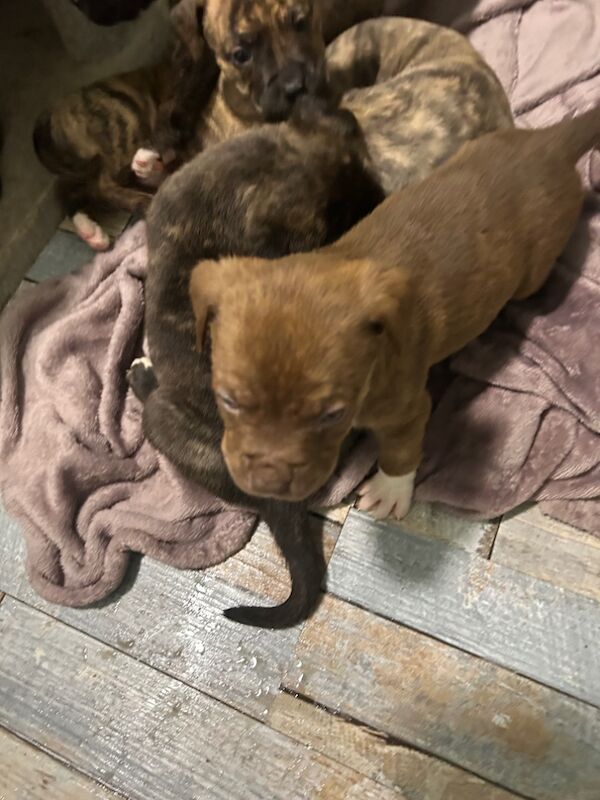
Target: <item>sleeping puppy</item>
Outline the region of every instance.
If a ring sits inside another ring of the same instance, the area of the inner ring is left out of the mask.
[[[230,478],[220,451],[222,427],[212,393],[209,357],[195,352],[195,325],[188,289],[190,271],[199,259],[232,254],[274,257],[315,247],[339,237],[384,198],[380,188],[369,175],[367,156],[358,126],[349,111],[324,112],[318,101],[303,97],[289,123],[261,127],[196,157],[163,183],[148,213],[148,265],[145,327],[153,373],[143,360],[133,364],[129,377],[132,387],[143,403],[143,427],[147,439],[189,478],[199,483],[224,501],[257,511],[266,519],[289,565],[293,587],[288,601],[275,609],[233,609],[227,615],[241,622],[269,627],[287,627],[306,617],[318,600],[325,564],[308,533],[308,506],[257,500],[241,492]],[[214,553],[215,563],[223,557]]]
[[[169,57],[156,65],[97,82],[61,98],[38,118],[34,130],[34,146],[39,159],[49,171],[59,176],[58,189],[65,212],[72,217],[77,233],[95,250],[106,250],[110,243],[107,235],[88,215],[92,208],[106,207],[136,212],[144,210],[151,200],[153,187],[162,179],[164,168],[174,169],[188,154],[185,148],[193,137],[198,117],[217,85],[218,70],[214,56],[202,37],[202,4],[196,0],[181,0],[170,13],[175,41]],[[162,161],[157,169],[156,151],[161,153]],[[137,158],[132,166],[132,155],[137,152]]]
[[[202,350],[206,329],[211,330],[213,387],[225,429],[222,445],[224,458],[234,482],[246,493],[291,502],[306,499],[327,481],[337,460],[341,443],[352,426],[372,430],[379,448],[379,471],[362,487],[359,507],[378,517],[403,517],[409,509],[431,403],[425,386],[430,367],[455,352],[486,329],[507,301],[527,298],[541,287],[575,227],[584,196],[575,163],[600,137],[600,107],[580,117],[540,131],[512,130],[493,133],[465,145],[450,161],[421,182],[394,194],[335,244],[310,254],[292,255],[276,262],[236,258],[199,264],[192,273],[190,289],[196,321],[198,350]]]

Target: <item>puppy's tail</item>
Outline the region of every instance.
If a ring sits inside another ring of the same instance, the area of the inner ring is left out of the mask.
[[[240,606],[224,610],[224,616],[239,623],[264,628],[278,629],[291,627],[304,620],[314,611],[322,597],[321,586],[326,570],[326,565],[321,546],[309,532],[309,513],[307,507],[301,504],[274,502],[266,505],[262,513],[287,563],[291,580],[291,591],[287,600],[279,606],[267,607]]]
[[[550,150],[567,158],[570,163],[574,163],[590,149],[600,145],[600,106],[571,119],[565,120],[546,129],[546,133],[549,138],[548,144]]]

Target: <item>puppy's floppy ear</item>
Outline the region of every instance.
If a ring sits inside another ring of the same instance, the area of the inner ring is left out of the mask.
[[[205,342],[207,329],[211,316],[216,313],[220,292],[220,282],[218,272],[220,268],[219,262],[213,261],[200,261],[192,271],[189,286],[189,292],[196,324],[196,351],[202,352]]]
[[[382,274],[374,268],[368,266],[363,277],[363,288],[360,296],[365,298],[363,306],[362,321],[362,329],[370,336],[378,336],[386,335],[398,350],[401,346],[401,329],[406,323],[406,315],[402,312],[410,296],[410,288],[408,276],[399,266]]]

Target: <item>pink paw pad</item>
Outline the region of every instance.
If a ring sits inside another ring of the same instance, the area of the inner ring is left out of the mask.
[[[100,226],[86,214],[82,212],[78,212],[72,217],[73,224],[78,235],[83,240],[95,251],[102,251],[107,250],[110,246],[110,238]]]

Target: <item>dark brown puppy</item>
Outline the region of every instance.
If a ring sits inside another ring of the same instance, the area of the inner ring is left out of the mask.
[[[527,298],[541,287],[572,232],[581,209],[583,193],[575,163],[600,137],[600,108],[578,118],[541,131],[509,130],[490,134],[465,145],[457,155],[423,181],[394,194],[335,244],[311,254],[293,255],[277,262],[238,258],[200,264],[192,273],[191,292],[200,342],[209,322],[212,344],[213,384],[224,426],[223,453],[234,482],[247,493],[293,501],[312,495],[330,476],[342,441],[353,426],[372,430],[379,445],[379,473],[363,486],[361,507],[379,516],[404,516],[409,508],[431,403],[425,387],[429,368],[466,344],[489,326],[507,300]]]
[[[365,168],[366,153],[357,123],[348,111],[322,114],[315,100],[303,98],[289,123],[259,128],[198,156],[167,180],[157,194],[148,214],[149,269],[146,287],[146,331],[154,376],[139,361],[130,372],[133,389],[144,401],[143,424],[146,437],[186,475],[226,501],[257,510],[268,523],[288,563],[292,580],[292,592],[287,602],[276,609],[237,609],[227,615],[239,621],[269,627],[286,627],[307,616],[317,601],[325,566],[308,533],[308,506],[256,500],[239,491],[229,476],[219,447],[223,431],[211,389],[209,355],[195,351],[195,323],[188,291],[190,272],[199,259],[232,254],[276,257],[332,241],[373,208],[384,196]]]

